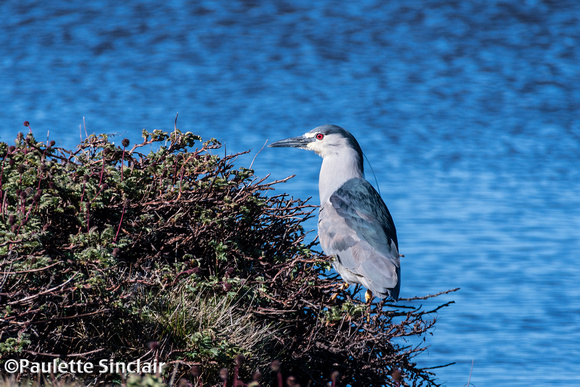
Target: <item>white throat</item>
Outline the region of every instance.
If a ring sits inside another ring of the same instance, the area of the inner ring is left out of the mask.
[[[335,153],[324,156],[319,177],[319,192],[321,205],[323,205],[328,201],[330,196],[337,190],[347,181],[357,177],[364,178],[363,163],[359,154],[354,150],[350,149],[342,154]]]

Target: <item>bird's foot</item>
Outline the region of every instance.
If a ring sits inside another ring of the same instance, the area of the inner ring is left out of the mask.
[[[330,301],[333,302],[337,297],[339,293],[340,292],[346,290],[349,286],[349,284],[345,282],[339,287],[338,292],[334,293],[330,298]]]

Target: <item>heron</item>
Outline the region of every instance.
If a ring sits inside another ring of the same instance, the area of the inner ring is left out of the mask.
[[[347,284],[360,284],[367,289],[365,296],[367,302],[373,299],[373,294],[383,299],[397,301],[400,289],[400,259],[396,229],[391,215],[386,205],[377,191],[364,177],[363,153],[356,139],[350,132],[336,125],[321,125],[302,135],[274,142],[268,147],[291,147],[313,151],[323,158],[319,176],[320,207],[318,222],[318,237],[325,255],[334,256],[333,267]]]

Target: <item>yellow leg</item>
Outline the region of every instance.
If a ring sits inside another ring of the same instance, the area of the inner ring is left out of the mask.
[[[371,291],[369,290],[368,289],[365,293],[365,299],[366,303],[370,303],[370,302],[373,298],[374,297]]]
[[[367,306],[367,323],[370,323],[370,317],[371,303],[373,298],[374,298],[373,294],[370,290],[367,289],[366,293],[365,291],[365,299]]]
[[[330,297],[330,301],[334,301],[338,295],[340,291],[343,291],[349,287],[349,284],[345,282],[339,288],[339,292],[335,293]]]

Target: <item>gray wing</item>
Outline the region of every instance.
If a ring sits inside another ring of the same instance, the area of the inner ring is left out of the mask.
[[[375,293],[384,297],[389,294],[396,299],[398,295],[400,284],[400,267],[397,236],[395,226],[387,207],[378,193],[365,179],[355,178],[349,180],[331,196],[328,203],[323,203],[319,219],[319,235],[322,247],[326,254],[337,256],[335,267],[344,280],[348,282],[360,283]]]

